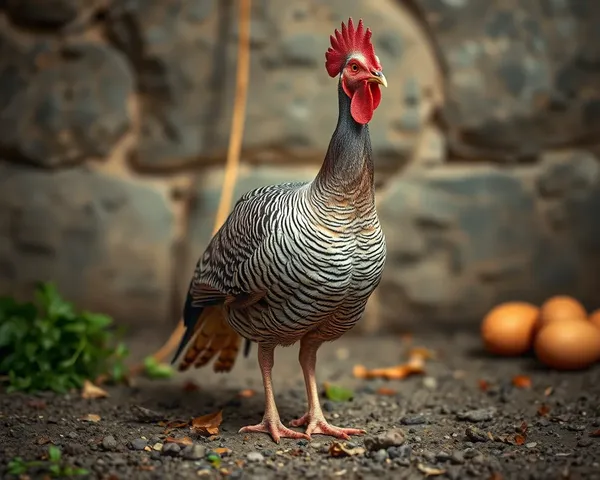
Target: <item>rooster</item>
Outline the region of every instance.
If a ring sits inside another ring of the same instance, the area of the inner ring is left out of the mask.
[[[387,82],[371,42],[371,32],[360,20],[356,28],[350,18],[330,39],[331,45],[325,54],[325,66],[330,77],[338,77],[339,117],[321,168],[313,181],[264,186],[245,193],[237,202],[224,224],[213,237],[197,264],[187,293],[183,316],[186,329],[173,362],[183,353],[179,371],[203,366],[214,359],[213,369],[218,372],[229,371],[233,366],[243,338],[258,345],[258,360],[263,380],[265,399],[264,415],[260,424],[243,427],[239,432],[265,432],[277,443],[283,438],[310,439],[312,434],[323,434],[345,439],[365,433],[363,429],[333,426],[325,418],[320,404],[315,372],[318,350],[323,343],[335,340],[352,328],[362,316],[368,299],[380,281],[386,257],[386,247],[375,206],[374,169],[368,124],[381,100],[380,86],[387,87]],[[299,359],[306,385],[308,408],[304,415],[290,423],[291,427],[306,427],[304,432],[293,430],[282,424],[276,404],[271,380],[275,347],[291,345],[300,342]]]

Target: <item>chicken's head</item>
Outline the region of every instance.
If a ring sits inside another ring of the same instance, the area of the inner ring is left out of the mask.
[[[336,29],[335,34],[330,36],[331,44],[326,53],[326,67],[328,74],[332,77],[340,76],[341,85],[344,91],[351,99],[351,114],[355,121],[361,124],[366,124],[371,120],[374,111],[380,103],[381,95],[379,85],[388,86],[378,58],[375,54],[371,39],[371,31],[368,27],[365,31],[362,18],[355,29],[351,17],[347,26],[342,22],[341,32]]]

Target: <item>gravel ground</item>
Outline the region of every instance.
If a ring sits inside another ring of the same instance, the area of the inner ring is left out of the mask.
[[[250,359],[241,358],[230,375],[218,375],[206,369],[160,381],[139,380],[135,387],[110,387],[108,399],[82,400],[77,393],[61,396],[47,394],[32,396],[0,393],[0,478],[12,478],[5,473],[8,461],[17,455],[28,461],[41,457],[51,442],[62,449],[65,463],[89,469],[92,478],[115,479],[210,478],[378,478],[525,479],[600,479],[600,415],[600,365],[584,372],[566,373],[550,372],[540,367],[533,358],[495,359],[482,353],[477,336],[440,333],[434,336],[415,336],[411,345],[428,347],[437,353],[437,359],[428,361],[426,374],[395,381],[354,379],[351,371],[356,362],[371,368],[390,366],[404,361],[407,345],[398,338],[345,338],[323,348],[319,358],[319,381],[351,388],[356,396],[349,402],[334,402],[323,398],[326,415],[335,425],[366,428],[368,434],[345,444],[353,456],[333,457],[330,452],[334,438],[314,435],[311,442],[284,439],[277,446],[264,434],[237,434],[239,427],[260,421],[263,409],[260,374],[253,351]],[[305,412],[304,389],[295,346],[277,351],[274,377],[277,402],[284,424]],[[187,447],[165,442],[164,426],[158,424],[160,420],[184,420],[214,412],[223,408],[223,422],[218,436],[201,438],[183,427],[169,433],[171,437],[189,436],[195,443]],[[151,341],[139,338],[132,347],[140,355],[147,354]],[[531,379],[531,386],[515,386],[512,379],[519,374]],[[239,396],[240,391],[250,389],[259,392],[251,396]],[[101,417],[96,423],[84,419],[89,413]],[[183,388],[192,378],[200,389]],[[43,468],[29,477],[43,478]],[[220,453],[220,467],[215,462],[215,451]]]

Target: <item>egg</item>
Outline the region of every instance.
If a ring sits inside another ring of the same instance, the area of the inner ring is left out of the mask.
[[[593,311],[589,318],[590,321],[596,326],[600,329],[600,309]]]
[[[563,322],[552,322],[542,327],[537,334],[534,343],[534,350],[539,360],[550,367],[561,370],[573,370],[586,368],[600,359],[600,330],[590,322],[585,319],[574,318]]]
[[[535,329],[540,309],[533,305],[525,302],[507,302],[494,307],[484,318],[481,325],[481,333],[485,347],[489,352],[500,355],[511,356],[521,355],[531,348]]]
[[[559,322],[570,321],[576,319],[587,319],[587,313],[582,304],[572,297],[561,295],[549,298],[540,308],[540,313],[539,328],[542,328],[547,325],[554,322]]]

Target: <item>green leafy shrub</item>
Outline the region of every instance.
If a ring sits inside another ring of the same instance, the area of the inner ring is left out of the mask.
[[[109,374],[114,380],[121,380],[125,373],[123,362],[128,353],[126,347],[117,341],[118,333],[112,326],[112,319],[106,315],[76,311],[73,305],[62,298],[52,283],[38,285],[35,303],[20,303],[11,298],[0,298],[0,375],[8,376],[9,391],[21,390],[29,392],[43,390],[52,390],[61,394],[72,388],[80,388],[86,379],[93,379],[102,374]]]

